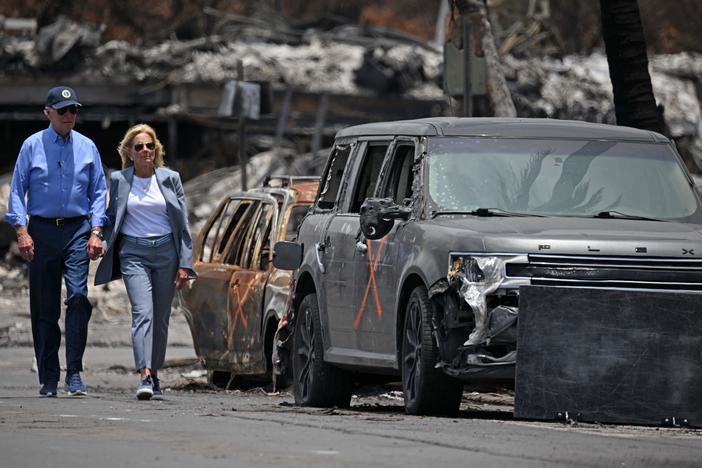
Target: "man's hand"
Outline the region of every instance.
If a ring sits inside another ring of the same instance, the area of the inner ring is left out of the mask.
[[[91,234],[91,235],[88,241],[87,248],[88,255],[91,260],[96,260],[101,257],[102,257],[104,253],[103,248],[103,242],[96,234]]]
[[[187,270],[183,268],[179,268],[176,274],[175,285],[178,290],[182,288],[186,283],[188,280],[188,272]]]
[[[34,243],[32,237],[28,233],[25,227],[17,229],[17,238],[18,246],[20,253],[21,257],[26,261],[32,261],[34,257]]]

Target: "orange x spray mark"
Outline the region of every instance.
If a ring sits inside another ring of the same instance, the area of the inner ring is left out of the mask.
[[[370,290],[372,289],[376,308],[377,316],[380,320],[382,317],[382,308],[380,303],[375,273],[377,269],[377,265],[380,258],[386,238],[385,236],[381,241],[377,252],[374,257],[372,253],[372,245],[370,240],[367,241],[368,250],[369,276],[363,299],[356,315],[353,326],[354,330],[357,330],[359,326],[365,310]]]
[[[247,300],[252,288],[255,283],[255,277],[252,277],[245,287],[243,295],[240,292],[241,285],[235,286],[234,295],[236,302],[236,310],[232,324],[230,336],[233,336],[236,330],[239,318],[246,329],[248,326],[248,321],[244,312],[243,305]]]

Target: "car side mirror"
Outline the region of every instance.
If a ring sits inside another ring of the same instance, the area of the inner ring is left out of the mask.
[[[360,224],[361,230],[365,237],[370,240],[375,240],[380,239],[386,235],[392,229],[395,219],[400,219],[407,220],[410,216],[412,208],[395,204],[391,198],[368,198],[362,204],[360,210]]]
[[[280,241],[274,244],[273,263],[276,268],[284,270],[295,270],[301,265],[302,261],[303,246],[295,242]]]

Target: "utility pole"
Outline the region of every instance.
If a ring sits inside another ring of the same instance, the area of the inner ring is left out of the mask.
[[[238,129],[239,155],[241,182],[241,190],[243,191],[247,190],[247,168],[248,160],[246,152],[246,115],[242,105],[242,109],[239,115]],[[237,63],[237,77],[238,83],[242,83],[244,79],[243,63],[240,59]]]
[[[475,38],[474,48],[480,56],[484,56],[486,64],[486,85],[493,116],[510,117],[516,116],[516,109],[505,79],[500,58],[497,49],[488,16],[485,0],[451,0],[451,8],[454,13],[451,17],[449,37],[447,41],[456,45],[460,44],[464,52],[470,45],[465,42],[464,37],[466,30],[463,26],[466,22],[471,25],[469,36],[471,40]],[[467,106],[464,102],[464,113]]]

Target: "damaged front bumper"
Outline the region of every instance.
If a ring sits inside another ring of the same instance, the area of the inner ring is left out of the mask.
[[[529,284],[529,280],[522,278],[508,278],[505,273],[505,263],[524,262],[527,255],[492,255],[465,253],[450,253],[447,276],[430,288],[429,295],[434,307],[434,331],[440,357],[438,365],[449,375],[468,380],[480,379],[509,380],[513,378],[517,353],[516,348],[519,286]]]

